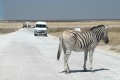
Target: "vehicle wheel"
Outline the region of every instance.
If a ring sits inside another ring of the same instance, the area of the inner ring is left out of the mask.
[[[34,34],[34,36],[37,36],[37,34]]]
[[[47,36],[47,34],[44,35]]]

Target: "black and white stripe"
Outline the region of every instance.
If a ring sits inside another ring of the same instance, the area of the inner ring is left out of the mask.
[[[84,67],[83,65],[84,70],[88,70],[86,68],[87,55],[89,51],[90,66],[91,72],[92,70],[92,63],[94,50],[98,43],[101,39],[106,43],[110,42],[109,41],[107,34],[107,32],[104,25],[98,25],[100,26],[92,27],[90,31],[82,32],[77,31],[73,30],[67,30],[63,32],[60,38],[60,42],[58,51],[57,58],[59,61],[61,51],[63,47],[64,55],[64,68],[66,73],[69,73],[70,69],[69,71],[68,61],[68,57],[70,56],[72,50],[77,52],[84,51]]]

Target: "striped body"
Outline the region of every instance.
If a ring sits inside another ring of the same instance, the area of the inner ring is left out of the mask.
[[[88,50],[94,49],[95,48],[97,44],[97,40],[95,34],[94,36],[93,32],[89,31],[90,32],[82,32],[71,30],[67,30],[63,32],[62,36],[63,42],[65,45],[67,49],[72,50],[78,52]]]
[[[90,31],[85,32],[81,32],[72,30],[67,30],[63,32],[60,38],[59,48],[58,50],[57,59],[59,60],[62,48],[64,52],[64,69],[66,73],[69,73],[70,69],[69,71],[68,60],[68,59],[72,51],[78,52],[83,51],[84,51],[84,65],[83,67],[85,71],[87,70],[86,67],[87,55],[89,51],[89,56],[90,66],[91,72],[92,70],[92,63],[94,50],[98,43],[101,39],[106,43],[110,42],[109,41],[107,34],[107,32],[104,25],[100,25],[96,27],[92,27]]]

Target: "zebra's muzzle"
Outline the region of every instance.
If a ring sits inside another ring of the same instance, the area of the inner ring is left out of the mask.
[[[104,42],[107,43],[105,44],[109,43],[109,40],[108,40]]]
[[[108,42],[109,44],[109,39],[107,37],[105,40],[106,45]]]

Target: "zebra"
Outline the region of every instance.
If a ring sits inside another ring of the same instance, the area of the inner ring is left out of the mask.
[[[68,64],[68,59],[72,51],[78,52],[83,51],[84,51],[84,61],[83,70],[86,71],[87,71],[86,64],[88,52],[89,52],[89,57],[90,69],[91,73],[93,71],[92,66],[93,56],[94,50],[96,47],[99,41],[102,40],[106,43],[109,43],[109,40],[107,31],[104,25],[99,25],[94,27],[93,27],[89,30],[91,31],[79,32],[81,31],[69,30],[65,30],[62,34],[59,39],[59,46],[57,56],[57,60],[59,60],[62,49],[63,49],[64,55],[64,72],[66,73],[70,73],[70,70]]]

